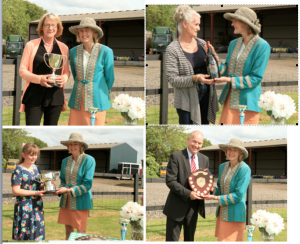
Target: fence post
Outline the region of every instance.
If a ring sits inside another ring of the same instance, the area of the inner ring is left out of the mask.
[[[138,202],[138,192],[139,194],[138,190],[139,178],[139,174],[137,173],[135,174],[134,175],[134,202]]]
[[[13,103],[13,125],[20,125],[20,114],[19,110],[21,103],[21,97],[22,79],[19,74],[20,63],[21,61],[21,56],[17,56],[15,59],[15,69],[14,86],[15,92],[16,92]]]
[[[252,215],[252,177],[248,187],[247,193],[247,197],[246,214],[246,225],[250,225],[251,223],[250,224],[250,219]]]
[[[168,124],[168,82],[166,78],[165,66],[166,58],[166,53],[162,51],[160,56],[161,58],[161,85],[162,93],[160,99],[160,124]]]

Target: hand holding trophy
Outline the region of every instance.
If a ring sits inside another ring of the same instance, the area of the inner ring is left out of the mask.
[[[59,87],[61,85],[57,84],[56,79],[55,72],[57,69],[61,69],[68,61],[68,59],[66,55],[62,55],[49,53],[45,53],[44,56],[44,61],[49,68],[52,68],[52,76],[48,78],[53,81],[55,82],[53,83],[47,83],[51,86]],[[45,57],[48,56],[49,64],[49,66],[47,63]],[[66,59],[66,60],[62,65],[63,58],[64,56]]]

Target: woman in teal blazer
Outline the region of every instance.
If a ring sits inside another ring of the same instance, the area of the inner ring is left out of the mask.
[[[71,109],[70,110],[69,125],[91,125],[90,114],[88,110],[91,107],[97,108],[95,125],[104,125],[105,123],[106,110],[111,109],[110,93],[115,79],[114,74],[114,60],[113,51],[107,46],[98,43],[98,39],[103,37],[103,33],[101,28],[97,26],[95,20],[91,18],[84,18],[79,25],[70,27],[69,31],[77,36],[77,41],[83,43],[70,50],[70,64],[72,73],[74,80],[74,84],[68,105]]]
[[[95,168],[95,159],[89,155],[85,154],[84,150],[88,148],[88,144],[83,139],[82,135],[78,133],[72,133],[70,136],[68,141],[61,141],[61,144],[67,146],[69,151],[72,155],[64,159],[63,158],[60,176],[61,183],[58,190],[55,192],[61,196],[60,205],[60,210],[58,219],[58,223],[65,225],[66,233],[66,240],[68,240],[70,233],[77,229],[77,233],[86,233],[86,228],[89,209],[93,209],[93,203],[91,190]]]
[[[262,110],[258,105],[259,98],[261,94],[261,84],[265,70],[267,66],[271,50],[268,43],[258,35],[261,30],[261,26],[254,11],[246,7],[242,7],[234,13],[228,13],[224,14],[224,18],[231,21],[234,28],[234,34],[239,34],[243,36],[230,42],[225,63],[221,63],[219,67],[221,78],[215,79],[215,83],[225,82],[226,84],[219,99],[219,101],[223,106],[221,117],[219,123],[228,124],[240,124],[239,115],[240,112],[237,109],[237,105],[247,105],[248,107],[246,113],[244,124],[258,124],[259,120],[259,114]]]
[[[227,144],[219,144],[220,149],[224,151],[226,156],[229,161],[224,163],[219,166],[219,175],[216,188],[215,186],[212,194],[205,196],[205,200],[218,200],[218,205],[216,213],[217,219],[215,235],[218,239],[218,241],[243,241],[246,217],[246,209],[245,198],[248,186],[251,179],[251,170],[248,165],[244,162],[242,160],[248,157],[248,151],[243,147],[243,143],[240,139],[234,138]]]

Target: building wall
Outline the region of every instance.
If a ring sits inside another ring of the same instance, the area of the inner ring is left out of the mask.
[[[279,42],[282,41],[281,45],[284,47],[298,47],[298,13],[296,8],[292,8],[288,9],[261,10],[257,14],[261,24],[262,24],[262,33],[259,35],[269,43],[271,47],[275,47],[279,45]],[[234,29],[231,25],[232,22],[227,20],[223,18],[224,13],[217,13],[214,17],[214,39],[213,41],[214,45],[218,44],[224,39],[230,41],[234,39],[238,38],[242,35],[237,35],[233,34]],[[197,36],[208,41],[211,37],[211,18],[209,14],[205,13],[201,13],[201,19],[200,30]],[[205,28],[203,28],[203,21],[205,24]],[[226,24],[228,28],[226,35]],[[225,38],[222,36],[226,36]]]
[[[263,148],[255,149],[252,154],[251,167],[251,175],[274,175],[279,176],[285,174],[285,159],[286,155],[284,151],[279,148],[275,148],[271,147],[272,148]],[[200,152],[209,157],[210,171],[213,171],[216,176],[218,175],[219,171],[219,151],[202,151]],[[224,151],[221,154],[221,163],[227,162]],[[245,161],[249,166],[249,156]],[[255,165],[255,159],[256,161],[256,168]]]
[[[126,143],[124,143],[122,144],[111,148],[110,161],[110,166],[109,170],[117,169],[118,167],[118,163],[121,162],[126,162],[137,163],[137,151],[131,147],[131,146]]]

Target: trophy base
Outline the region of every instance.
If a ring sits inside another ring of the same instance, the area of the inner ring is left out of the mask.
[[[57,191],[55,190],[49,190],[47,191],[43,194],[48,194],[55,193]]]
[[[46,83],[49,85],[55,87],[59,87],[60,85],[56,83]]]

